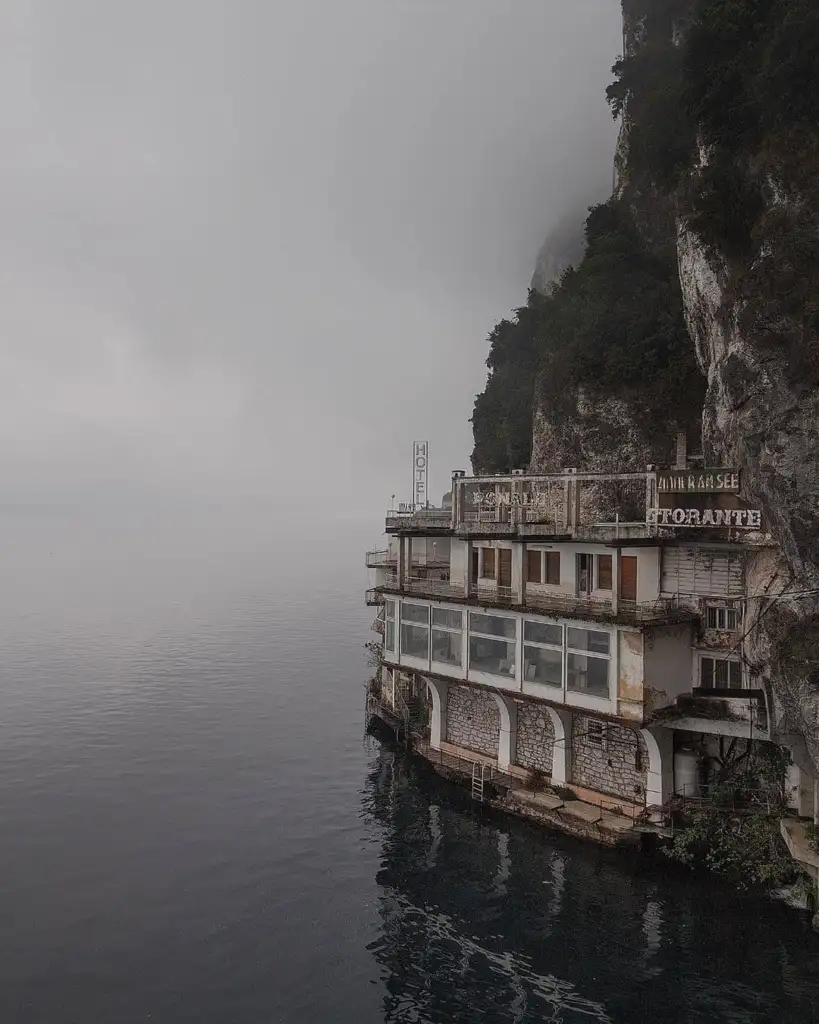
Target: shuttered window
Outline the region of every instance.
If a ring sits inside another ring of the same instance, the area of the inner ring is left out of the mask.
[[[612,555],[599,555],[597,558],[597,588],[601,590],[612,590]]]
[[[740,551],[676,547],[663,548],[662,561],[662,589],[664,593],[726,598],[743,596],[745,579],[744,553]]]
[[[542,583],[542,553],[539,551],[530,551],[527,551],[527,582],[532,583]]]
[[[546,566],[546,576],[545,583],[553,585],[560,585],[560,552],[546,552],[545,560]]]

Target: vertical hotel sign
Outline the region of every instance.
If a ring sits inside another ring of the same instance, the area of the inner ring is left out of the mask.
[[[413,502],[416,507],[426,507],[428,500],[428,441],[414,441],[413,446]]]

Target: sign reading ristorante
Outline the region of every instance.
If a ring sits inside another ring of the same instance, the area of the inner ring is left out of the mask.
[[[722,492],[735,493],[739,491],[740,476],[739,471],[730,469],[704,469],[695,471],[685,470],[669,470],[659,471],[657,475],[659,492],[680,493],[707,493]]]
[[[761,530],[761,511],[749,509],[720,509],[648,508],[646,521],[648,525],[699,527],[737,527]]]

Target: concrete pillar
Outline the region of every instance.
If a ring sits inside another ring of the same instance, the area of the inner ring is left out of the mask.
[[[674,776],[673,761],[673,734],[671,729],[655,728],[642,728],[640,732],[646,744],[649,757],[646,791],[646,807],[663,807],[673,795]]]
[[[447,724],[448,683],[440,680],[423,677],[429,690],[432,701],[432,706],[430,722],[430,746],[434,749],[440,749],[442,742],[446,740]]]
[[[553,784],[565,785],[571,781],[571,762],[572,712],[565,710],[546,707],[545,710],[551,720],[554,732],[552,776],[551,780]]]
[[[474,545],[472,541],[468,540],[465,544],[465,555],[466,563],[464,577],[464,596],[468,598],[471,584],[478,581],[473,581],[471,577]]]
[[[512,572],[513,596],[516,603],[523,604],[524,598],[526,555],[526,546],[523,544],[514,544],[512,550]]]
[[[499,710],[500,722],[498,756],[498,768],[507,769],[516,761],[517,727],[517,705],[513,699],[497,693],[492,693]]]

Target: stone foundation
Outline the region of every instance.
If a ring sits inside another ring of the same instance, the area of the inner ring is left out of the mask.
[[[492,757],[497,757],[499,744],[500,718],[497,705],[491,694],[468,687],[450,687],[448,694],[446,740],[451,743],[474,750]]]
[[[518,704],[517,723],[517,752],[515,763],[523,767],[540,770],[550,776],[552,775],[553,759],[554,730],[550,716],[543,708],[531,703]]]
[[[645,798],[648,764],[648,753],[644,740],[635,730],[603,722],[603,746],[598,746],[587,724],[596,720],[580,715],[575,715],[572,728],[572,782],[590,789],[619,796],[631,801],[642,802]],[[636,763],[639,752],[639,769]]]

